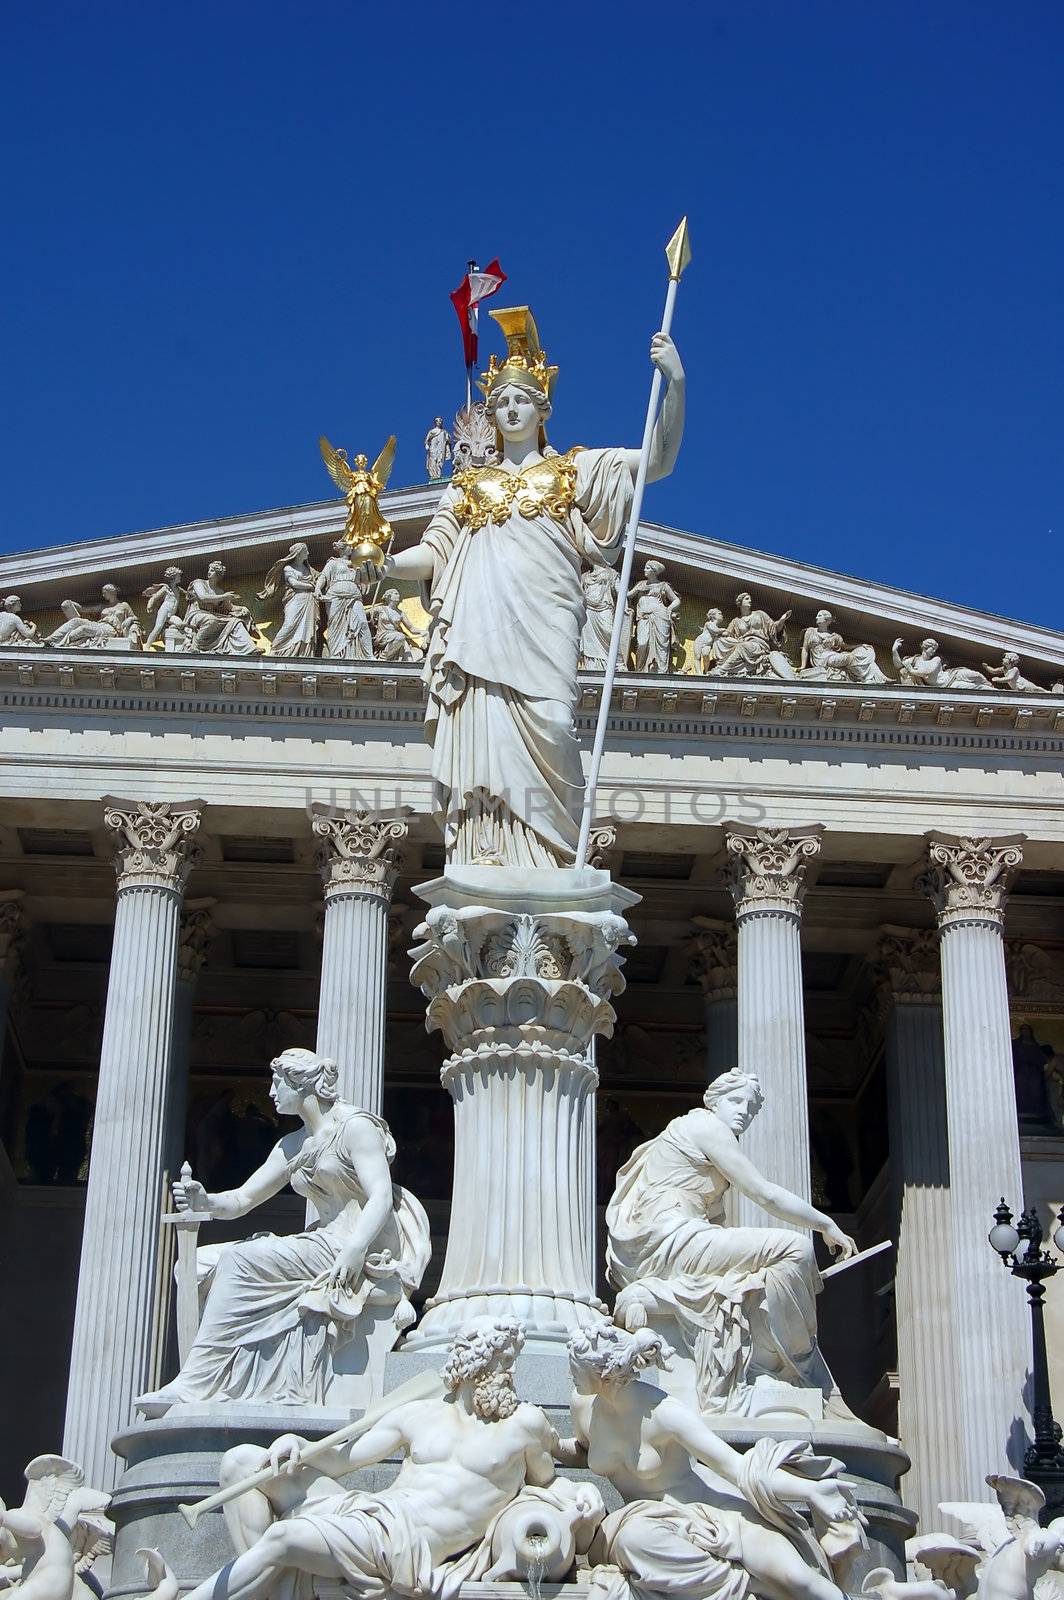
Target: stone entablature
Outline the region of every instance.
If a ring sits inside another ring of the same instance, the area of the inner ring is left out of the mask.
[[[7,651],[0,653],[0,697],[10,706],[32,704],[82,711],[147,710],[181,713],[280,716],[339,715],[400,722],[419,720],[426,697],[419,664],[375,661],[339,662],[326,659],[294,666],[274,658],[198,656],[106,657],[102,651]],[[1064,734],[1064,694],[1033,697],[972,690],[955,691],[945,698],[936,690],[899,691],[898,686],[859,687],[752,679],[733,685],[684,677],[628,673],[614,688],[611,724],[621,733],[811,737],[830,743],[842,736],[873,742],[881,731],[891,730],[890,743],[963,740],[966,749],[991,749],[990,739]],[[600,702],[601,673],[580,673],[579,724],[589,727]],[[1056,742],[1031,745],[1008,738],[1007,747],[1056,751]]]

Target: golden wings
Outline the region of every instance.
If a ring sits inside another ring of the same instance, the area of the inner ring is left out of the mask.
[[[354,465],[349,463],[346,450],[334,448],[324,435],[319,440],[321,454],[326,467],[335,484],[345,496],[354,488],[364,487],[359,481],[359,473],[366,472],[366,457],[356,456]],[[386,486],[393,467],[396,445],[396,437],[391,435],[369,471],[379,491]]]

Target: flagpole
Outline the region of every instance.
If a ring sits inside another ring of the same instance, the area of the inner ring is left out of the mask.
[[[662,373],[656,367],[653,376],[634,491],[625,538],[624,553],[618,584],[613,626],[604,675],[594,741],[586,786],[575,864],[579,869],[586,865],[591,826],[612,698],[638,530],[649,465],[650,453],[663,384]],[[670,274],[660,332],[666,335],[670,332],[680,278],[690,259],[687,219],[685,215],[665,249]]]

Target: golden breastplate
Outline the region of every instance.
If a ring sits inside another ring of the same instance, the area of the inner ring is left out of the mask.
[[[554,456],[535,463],[518,474],[511,474],[496,466],[465,470],[454,474],[451,480],[459,495],[453,511],[460,522],[474,530],[484,527],[489,522],[504,524],[516,510],[520,515],[531,519],[545,514],[558,521],[565,521],[575,500],[576,484],[575,456],[581,447],[577,446],[563,456]]]

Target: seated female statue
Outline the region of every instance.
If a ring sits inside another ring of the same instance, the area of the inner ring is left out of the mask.
[[[176,1379],[136,1402],[145,1415],[158,1415],[175,1403],[201,1403],[221,1398],[256,1403],[323,1403],[327,1397],[337,1347],[351,1337],[367,1305],[391,1304],[396,1336],[415,1319],[408,1295],[419,1283],[430,1256],[429,1222],[418,1200],[391,1182],[389,1165],[395,1154],[395,1143],[383,1120],[338,1099],[336,1063],[305,1049],[292,1048],[273,1059],[271,1097],[279,1115],[299,1117],[301,1127],[281,1139],[259,1169],[237,1189],[209,1195],[195,1179],[174,1184],[177,1208],[226,1220],[241,1218],[289,1186],[314,1205],[318,1220],[293,1236],[267,1234],[244,1241],[202,1248],[197,1252],[202,1318],[196,1338]]]

